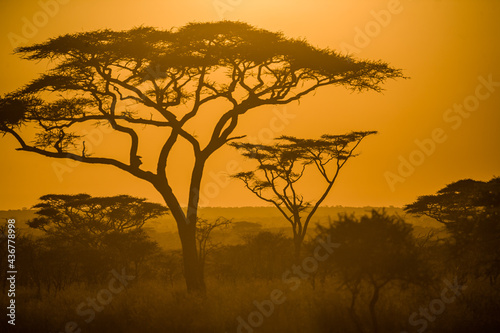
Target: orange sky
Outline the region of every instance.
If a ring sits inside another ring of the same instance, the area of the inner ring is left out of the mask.
[[[412,201],[419,195],[433,193],[448,183],[464,178],[487,180],[495,175],[500,177],[500,66],[499,27],[500,1],[479,0],[414,0],[388,1],[318,0],[314,1],[282,0],[193,0],[175,1],[161,0],[129,1],[61,0],[23,1],[3,0],[0,4],[2,15],[1,28],[3,41],[0,45],[1,72],[0,93],[6,93],[20,87],[48,68],[46,63],[37,64],[20,60],[13,53],[12,38],[22,37],[30,44],[63,34],[104,28],[125,29],[142,25],[164,28],[179,27],[191,21],[241,20],[265,29],[282,32],[289,37],[303,37],[316,46],[349,51],[360,58],[381,59],[403,70],[412,79],[387,82],[383,94],[371,92],[355,94],[338,87],[326,87],[296,103],[283,107],[257,109],[245,115],[237,133],[250,135],[266,142],[269,133],[313,137],[326,133],[338,134],[353,130],[376,130],[380,133],[365,140],[358,151],[361,155],[349,161],[325,204],[356,206],[399,206]],[[0,209],[13,209],[32,206],[40,195],[51,193],[86,193],[97,195],[132,194],[160,202],[160,197],[150,185],[112,167],[81,165],[68,167],[65,161],[57,160],[69,171],[58,175],[55,171],[55,160],[15,150],[18,145],[11,136],[0,137]],[[248,192],[235,180],[228,182],[224,176],[229,168],[244,168],[248,166],[233,149],[225,148],[215,154],[208,164],[202,189],[202,203],[212,206],[262,205],[261,201]],[[176,192],[183,203],[186,198],[188,167],[182,162],[183,150],[177,149],[178,164],[170,170]],[[114,136],[104,133],[101,139],[96,137],[96,152],[104,154],[116,150]],[[315,196],[314,178],[304,191],[306,195]],[[412,171],[400,167],[401,159],[413,161]],[[452,109],[465,103],[464,110],[458,113]],[[35,31],[25,27],[36,22]]]

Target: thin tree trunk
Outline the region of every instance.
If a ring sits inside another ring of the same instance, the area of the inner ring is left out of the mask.
[[[294,230],[294,240],[293,238],[294,246],[294,260],[295,264],[300,264],[301,250],[302,243],[303,239],[303,232],[299,214],[298,212],[294,212],[294,223],[297,230]]]
[[[351,290],[351,302],[349,310],[349,313],[355,325],[357,330],[359,333],[363,333],[364,332],[362,326],[356,313],[355,307],[356,303],[357,296],[359,292],[358,288],[356,286],[355,288]]]
[[[379,298],[379,296],[380,286],[374,285],[374,291],[371,299],[369,305],[370,314],[372,322],[373,330],[374,333],[378,333],[378,324],[375,309],[376,304]]]
[[[296,235],[294,241],[294,260],[295,264],[299,264],[300,259],[301,255],[301,247],[302,243],[299,235]]]

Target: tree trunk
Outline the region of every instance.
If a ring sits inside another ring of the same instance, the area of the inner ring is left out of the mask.
[[[184,270],[184,275],[188,292],[199,293],[204,294],[206,290],[203,273],[198,256],[196,244],[196,223],[186,223],[185,220],[181,222],[177,221],[178,229],[182,247]]]
[[[190,206],[188,208],[187,218],[167,182],[164,179],[163,181],[155,184],[155,188],[161,193],[170,211],[176,222],[181,243],[182,249],[184,273],[184,276],[188,292],[203,294],[205,293],[205,286],[203,274],[200,266],[196,242],[196,222],[197,201],[196,203],[196,207]]]
[[[301,247],[302,243],[301,239],[299,235],[296,235],[294,239],[294,260],[295,264],[299,264],[301,253]]]
[[[349,313],[356,327],[356,328],[359,333],[363,333],[363,329],[358,317],[356,313],[356,301],[358,294],[359,291],[357,287],[355,287],[349,291],[351,291],[351,301],[349,309]]]
[[[295,224],[294,233],[294,240],[293,238],[294,246],[294,260],[295,264],[299,264],[300,259],[301,255],[301,249],[303,238],[303,234],[302,225],[300,220],[300,216],[298,211],[293,212],[294,226]]]
[[[161,193],[177,224],[179,236],[181,241],[183,257],[184,275],[188,292],[192,293],[205,294],[206,290],[202,265],[197,247],[196,233],[197,215],[198,209],[200,188],[204,165],[207,156],[201,155],[196,155],[190,182],[190,187],[187,210],[185,214],[173,192],[166,178],[162,179],[155,186]]]
[[[372,322],[373,330],[374,333],[378,333],[378,324],[375,309],[376,304],[379,298],[379,296],[380,286],[374,285],[374,291],[371,299],[369,305],[370,314]]]

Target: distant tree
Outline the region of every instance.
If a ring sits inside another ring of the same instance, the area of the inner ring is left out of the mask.
[[[446,186],[434,195],[420,196],[415,202],[404,207],[405,211],[418,216],[425,215],[431,217],[444,224],[452,239],[451,250],[459,265],[460,273],[471,271],[477,276],[487,276],[492,283],[500,276],[500,177],[494,177],[489,182],[477,181],[470,179],[459,180]]]
[[[67,195],[48,194],[41,197],[40,202],[33,207],[37,216],[27,222],[28,226],[44,231],[45,235],[35,243],[36,251],[26,258],[33,275],[38,285],[45,284],[49,292],[52,285],[56,291],[77,280],[92,283],[102,279],[109,271],[117,266],[131,268],[138,275],[143,262],[160,250],[157,243],[151,240],[141,227],[149,220],[167,214],[168,209],[160,204],[147,202],[145,199],[122,195],[110,197],[93,197],[87,194]]]
[[[32,207],[36,209],[37,217],[27,222],[31,228],[40,229],[48,235],[69,241],[86,245],[95,248],[99,248],[105,235],[115,232],[122,233],[128,231],[140,229],[147,220],[167,214],[168,209],[160,204],[147,202],[146,199],[122,195],[110,197],[93,197],[87,194],[65,195],[50,194],[40,197],[41,202]]]
[[[255,278],[272,280],[273,279],[281,279],[284,272],[289,268],[293,261],[293,257],[290,253],[291,239],[285,236],[282,232],[260,231],[259,233],[251,235],[246,235],[242,244],[221,246],[214,254],[215,259],[215,272],[217,276],[228,278],[234,281],[241,279]]]
[[[303,139],[287,136],[282,136],[276,139],[274,143],[270,145],[234,142],[230,144],[242,152],[244,156],[258,163],[253,171],[237,173],[234,177],[243,181],[246,187],[259,198],[274,205],[292,226],[294,245],[294,253],[295,261],[299,260],[302,245],[310,222],[318,208],[330,192],[341,170],[349,159],[355,156],[354,151],[365,137],[377,133],[373,131],[355,132],[342,135],[324,135],[319,139]],[[316,201],[306,200],[298,188],[308,166],[312,166],[323,178],[325,185]]]
[[[183,267],[182,252],[179,250],[171,250],[169,251],[165,251],[157,255],[158,259],[155,268],[159,270],[160,276],[166,278],[172,288],[174,287],[174,281],[182,277],[183,273]]]
[[[359,331],[363,331],[362,324],[356,312],[356,303],[363,289],[363,285],[369,285],[372,291],[368,306],[372,324],[372,329],[375,333],[379,331],[376,310],[376,306],[383,288],[392,282],[401,282],[405,284],[425,284],[430,281],[431,276],[427,264],[419,250],[419,246],[413,234],[412,226],[399,217],[387,215],[384,211],[380,212],[372,209],[371,216],[365,215],[358,219],[353,215],[339,215],[339,219],[326,227],[318,226],[320,237],[330,236],[332,242],[341,244],[328,259],[326,263],[331,265],[334,273],[351,294],[350,314]]]
[[[63,239],[49,236],[50,237],[42,237],[31,241],[29,245],[23,250],[22,257],[19,258],[20,263],[23,270],[29,278],[29,285],[37,287],[37,296],[42,297],[42,288],[48,293],[53,291],[57,292],[62,290],[72,283],[96,283],[103,280],[113,267],[111,261],[105,257],[104,253],[94,248],[90,248],[79,243],[69,242]]]
[[[428,216],[444,224],[453,224],[461,220],[470,220],[485,216],[500,216],[500,178],[496,177],[487,182],[465,179],[454,182],[446,186],[440,190],[434,195],[427,195],[421,196],[412,204],[405,205],[404,210],[409,213],[419,216],[424,215]]]
[[[138,278],[141,274],[141,269],[146,260],[152,257],[160,251],[160,248],[157,242],[153,241],[142,228],[138,228],[125,232],[114,231],[105,235],[103,239],[104,251],[112,256],[113,259],[120,262],[123,267],[133,266],[134,275]]]
[[[402,77],[402,72],[380,61],[359,61],[349,56],[341,55],[331,50],[315,48],[303,40],[292,39],[239,22],[222,21],[211,23],[193,23],[174,30],[157,30],[148,26],[125,31],[100,30],[60,36],[39,44],[19,48],[15,51],[25,59],[36,61],[48,60],[53,67],[23,88],[0,99],[0,131],[13,136],[18,142],[21,150],[59,159],[69,159],[91,164],[101,164],[113,166],[152,184],[162,196],[176,221],[183,251],[185,277],[188,291],[204,291],[204,283],[196,247],[196,231],[200,186],[205,165],[210,156],[228,142],[236,138],[232,135],[242,115],[251,109],[267,105],[279,105],[293,102],[323,86],[341,86],[357,91],[371,90],[378,91],[387,79]],[[167,175],[167,165],[171,165],[170,154],[180,139],[190,145],[194,156],[186,210],[171,187],[171,179],[178,175]],[[128,157],[124,160],[112,157],[98,157],[90,155],[85,146],[86,135],[77,135],[76,128],[85,124],[112,128],[124,142],[116,148]],[[224,109],[214,114],[214,125],[210,128],[211,134],[206,140],[195,135],[196,127],[191,124],[210,105],[221,105]],[[152,171],[145,168],[140,155],[142,145],[147,146],[151,130],[161,134],[161,148],[152,162],[155,166]]]
[[[196,233],[199,261],[202,266],[203,274],[208,254],[212,253],[220,244],[214,243],[211,237],[212,231],[218,228],[226,227],[232,222],[224,217],[219,217],[213,222],[211,222],[206,219],[199,218],[197,226],[197,235]]]
[[[60,290],[66,286],[71,280],[74,267],[74,262],[68,259],[67,251],[72,249],[63,249],[63,251],[55,251],[51,252],[43,239],[37,239],[23,229],[16,227],[15,250],[15,262],[16,270],[24,272],[16,277],[16,285],[21,288],[32,287],[37,291],[36,297],[42,297],[42,287],[48,292],[52,290]],[[2,241],[2,235],[7,235],[8,227],[7,223],[0,225],[0,257],[6,259],[0,261],[0,275],[3,291],[8,286],[7,247]],[[53,249],[59,246],[58,244],[50,243]]]

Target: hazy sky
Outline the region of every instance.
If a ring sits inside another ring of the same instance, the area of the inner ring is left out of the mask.
[[[378,130],[379,134],[368,138],[361,144],[358,157],[349,160],[325,205],[371,206],[400,205],[412,202],[419,195],[433,193],[448,183],[465,178],[484,180],[500,175],[500,65],[499,28],[500,0],[403,0],[399,1],[337,0],[296,1],[292,0],[186,0],[182,1],[156,0],[133,1],[125,0],[60,0],[22,1],[4,0],[0,3],[2,40],[0,47],[1,73],[0,94],[8,93],[33,79],[48,67],[46,63],[33,63],[21,60],[12,52],[16,43],[37,43],[58,35],[104,28],[125,29],[142,25],[163,28],[179,27],[193,21],[241,20],[265,29],[282,32],[287,36],[305,38],[315,46],[341,50],[366,59],[381,59],[404,71],[410,79],[387,82],[384,93],[352,93],[340,87],[326,87],[294,104],[254,110],[244,116],[237,134],[248,134],[265,143],[271,133],[275,135],[289,134],[312,138],[324,133],[338,134],[354,130]],[[81,165],[68,167],[65,161],[46,158],[31,153],[14,151],[19,146],[11,136],[0,137],[0,209],[13,209],[32,206],[41,195],[49,193],[87,193],[95,195],[129,194],[162,200],[151,185],[112,167]],[[225,178],[227,167],[244,169],[249,166],[233,149],[224,148],[213,156],[207,168],[202,189],[202,201],[209,206],[262,205],[261,201],[245,190],[238,181]],[[188,168],[181,149],[176,152],[178,164],[169,171],[176,191],[182,202],[186,202]],[[113,138],[104,132],[102,138],[96,136],[96,152],[104,154],[115,150]],[[316,183],[312,177],[304,194],[314,196]],[[66,172],[56,171],[62,167],[53,162],[64,164]]]

